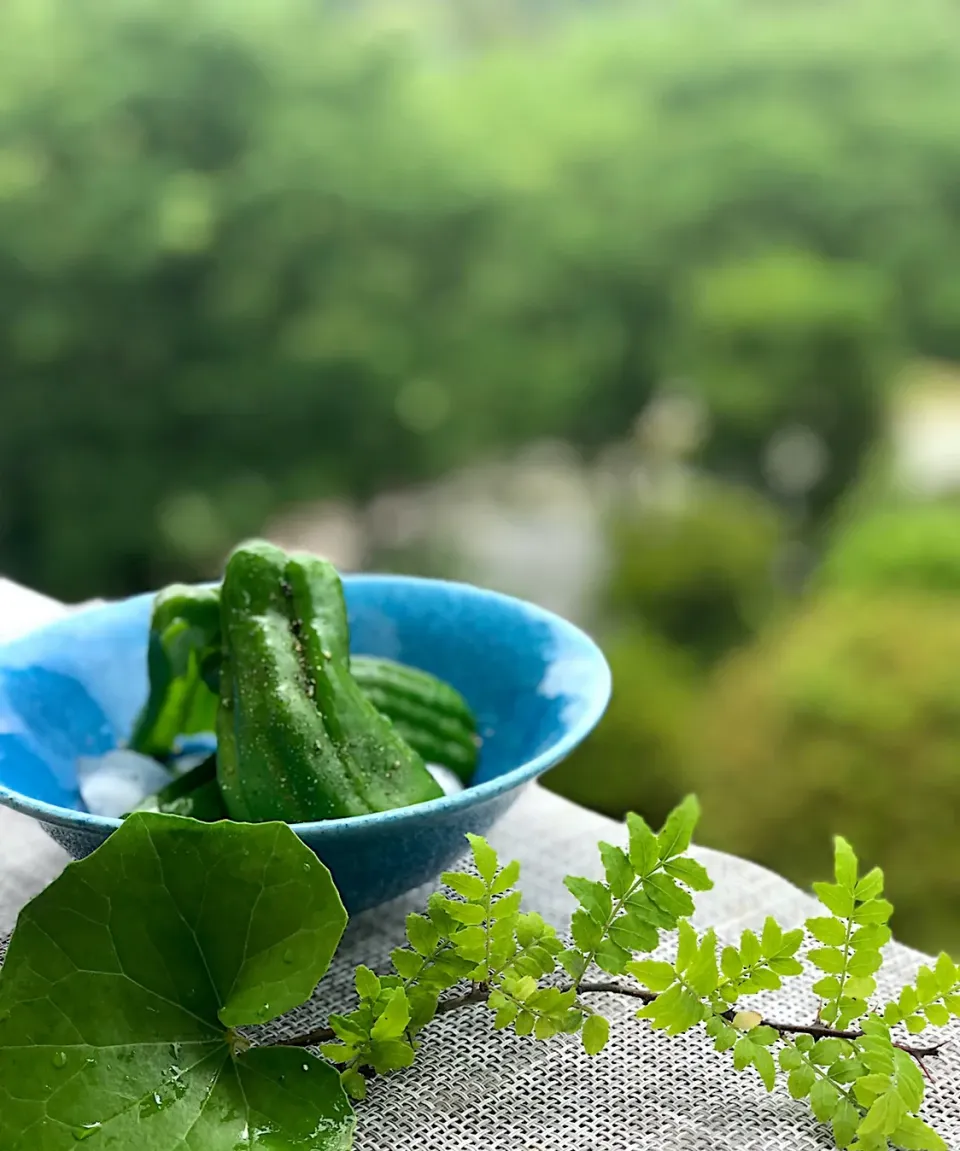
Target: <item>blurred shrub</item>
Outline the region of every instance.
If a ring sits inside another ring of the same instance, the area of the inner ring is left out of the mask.
[[[829,872],[832,834],[844,833],[869,863],[884,865],[890,896],[896,906],[895,931],[904,941],[923,948],[960,948],[960,842],[955,831],[960,799],[960,604],[955,599],[914,593],[856,595],[834,594],[812,603],[801,615],[730,659],[717,673],[698,723],[698,748],[689,776],[704,805],[703,842],[750,857],[805,885]]]
[[[867,269],[828,262],[803,253],[773,253],[704,271],[694,277],[682,313],[678,356],[706,397],[714,417],[714,433],[705,453],[712,463],[745,479],[767,484],[783,497],[802,498],[816,510],[829,505],[857,473],[863,453],[880,430],[885,408],[885,384],[891,367],[890,312],[881,277]]]
[[[745,487],[692,477],[659,498],[642,500],[613,517],[610,527],[611,566],[604,609],[616,617],[632,618],[703,659],[713,659],[752,634],[772,609],[777,597],[775,565],[785,535],[783,518],[771,503]]]
[[[860,521],[845,522],[824,558],[816,578],[817,586],[867,591],[887,591],[899,589],[914,589],[953,593],[960,591],[960,507],[950,503],[919,504],[914,503],[875,510]]]
[[[543,777],[542,782],[550,789],[574,801],[618,818],[629,810],[640,812],[656,827],[684,793],[681,774],[691,731],[691,715],[696,697],[697,675],[685,654],[652,633],[635,627],[623,630],[603,646],[613,673],[614,688],[610,707],[594,734],[570,757]]]

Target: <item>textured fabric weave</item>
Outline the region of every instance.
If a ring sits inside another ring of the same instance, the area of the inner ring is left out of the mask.
[[[603,994],[596,1003],[611,1020],[611,1042],[599,1057],[587,1058],[576,1040],[561,1036],[544,1043],[492,1031],[490,1013],[477,1005],[440,1018],[424,1034],[423,1048],[413,1069],[371,1083],[368,1100],[359,1105],[358,1151],[800,1151],[833,1147],[827,1132],[814,1121],[806,1104],[793,1101],[781,1087],[768,1096],[753,1069],[736,1074],[729,1055],[714,1053],[701,1031],[667,1039],[633,1018],[636,1001]],[[490,836],[503,859],[520,859],[526,908],[538,910],[562,930],[573,906],[561,880],[566,873],[600,875],[596,840],[625,841],[624,827],[574,806],[535,786],[528,790]],[[698,896],[697,926],[716,926],[721,942],[734,942],[745,927],[759,928],[768,913],[787,927],[800,925],[817,904],[786,881],[753,864],[700,848],[695,852],[714,878],[715,890]],[[359,961],[385,972],[390,949],[402,942],[406,912],[421,909],[429,888],[355,918],[329,974],[308,1006],[272,1025],[271,1033],[291,1035],[321,1024],[328,1012],[352,1005],[352,970]],[[949,1043],[940,1056],[927,1062],[932,1077],[925,1114],[952,1148],[960,1149],[960,1025],[945,1031]],[[807,980],[799,979],[753,1002],[773,1018],[794,1022],[812,1020],[816,1004]],[[880,977],[880,998],[888,997],[913,976],[923,956],[893,944]]]

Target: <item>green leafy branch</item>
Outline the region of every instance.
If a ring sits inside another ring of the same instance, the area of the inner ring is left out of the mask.
[[[731,1051],[735,1069],[754,1068],[769,1091],[781,1073],[792,1096],[807,1099],[818,1121],[831,1124],[837,1146],[870,1150],[899,1141],[902,1146],[940,1148],[942,1143],[917,1115],[923,1096],[922,1058],[936,1055],[940,1046],[918,1047],[891,1039],[890,1026],[867,1006],[889,935],[890,904],[882,899],[883,875],[878,869],[859,879],[857,860],[846,841],[836,841],[835,883],[816,885],[817,892],[830,917],[812,917],[803,928],[787,930],[769,917],[760,933],[744,930],[737,944],[720,947],[714,929],[698,934],[687,917],[694,909],[692,891],[710,889],[709,875],[687,852],[699,811],[691,798],[677,809],[657,835],[636,815],[628,819],[629,849],[600,844],[606,882],[570,876],[564,882],[579,903],[570,923],[571,946],[564,948],[556,932],[537,915],[521,913],[515,860],[502,869],[490,845],[475,836],[470,840],[476,873],[445,873],[444,882],[460,898],[434,896],[427,914],[433,928],[425,935],[421,917],[411,917],[411,948],[392,953],[397,976],[408,979],[406,994],[415,992],[419,966],[436,953],[456,955],[466,989],[443,1000],[432,996],[416,1030],[436,1015],[483,1003],[494,1012],[494,1027],[545,1040],[559,1033],[578,1034],[587,1053],[600,1053],[607,1041],[610,1023],[584,997],[602,993],[633,997],[643,1002],[636,1016],[672,1036],[702,1026],[717,1051]],[[740,1004],[747,995],[781,989],[783,981],[804,974],[801,951],[808,934],[816,945],[805,956],[824,975],[813,987],[822,998],[816,1023],[780,1023]],[[359,1098],[367,1091],[362,1072],[378,1072],[371,1014],[363,1002],[346,1027],[337,1016],[331,1024],[342,1042],[323,1051],[344,1066],[344,1085]],[[938,1020],[956,1006],[957,968],[943,956],[935,972],[925,968],[918,977],[919,992],[908,988],[886,1014],[930,1008]],[[670,929],[677,933],[674,960],[633,957],[654,951]],[[592,966],[615,976],[632,976],[636,983],[585,978]],[[410,1034],[402,1065],[412,1063],[419,1043]],[[457,970],[447,969],[445,990],[455,987]]]
[[[812,949],[806,958],[825,974],[812,988],[824,998],[818,1016],[840,1026],[775,1023],[750,1010],[734,1012],[726,1005],[748,990],[776,990],[783,978],[801,975],[804,967],[795,957],[805,936],[801,929],[785,933],[773,919],[767,919],[761,938],[745,931],[739,949],[725,948],[718,967],[714,932],[699,937],[689,924],[680,923],[676,962],[634,961],[627,969],[658,997],[637,1014],[673,1035],[702,1023],[718,1051],[732,1050],[735,1069],[755,1068],[768,1091],[775,1087],[778,1063],[793,1098],[807,1098],[818,1121],[831,1124],[837,1147],[879,1151],[891,1146],[938,1151],[947,1145],[919,1116],[924,1094],[923,1057],[936,1055],[940,1045],[924,1048],[894,1041],[890,1025],[912,1020],[910,1030],[918,1033],[932,1018],[945,1023],[958,1012],[957,967],[946,955],[938,959],[936,969],[922,968],[915,988],[905,988],[896,1004],[888,1004],[881,1016],[868,1007],[890,932],[886,925],[893,908],[882,896],[884,875],[878,868],[859,878],[857,858],[846,840],[836,839],[834,884],[815,884],[815,891],[832,917],[812,917],[804,926],[815,941],[828,945]],[[844,1030],[853,1020],[863,1020],[860,1029]],[[781,1048],[776,1062],[770,1050],[779,1043]]]

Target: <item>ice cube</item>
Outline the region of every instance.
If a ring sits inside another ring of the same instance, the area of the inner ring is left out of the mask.
[[[169,771],[175,776],[185,774],[211,757],[216,751],[217,744],[215,736],[201,734],[188,737],[179,737],[175,742],[172,758],[168,762]]]
[[[169,764],[170,770],[173,774],[178,776],[185,774],[209,759],[212,752],[208,751],[203,753],[184,753],[175,756]]]
[[[133,810],[144,799],[170,782],[171,774],[153,758],[125,749],[115,749],[96,757],[82,757],[77,760],[77,779],[79,791],[85,805],[92,814],[117,818]]]
[[[427,769],[443,790],[445,795],[451,795],[456,794],[464,790],[465,786],[456,774],[450,769],[444,766],[432,764],[427,764]]]

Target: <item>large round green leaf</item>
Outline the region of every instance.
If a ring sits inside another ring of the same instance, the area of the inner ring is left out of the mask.
[[[339,1151],[351,1144],[354,1118],[333,1066],[292,1047],[248,1050],[231,1028],[264,1022],[305,1001],[327,969],[348,918],[328,871],[284,824],[204,823],[146,812],[132,816],[89,859],[73,864],[22,912],[0,975],[0,1148],[6,1151],[54,1151],[90,1139],[90,1151],[236,1151],[240,1149]]]

